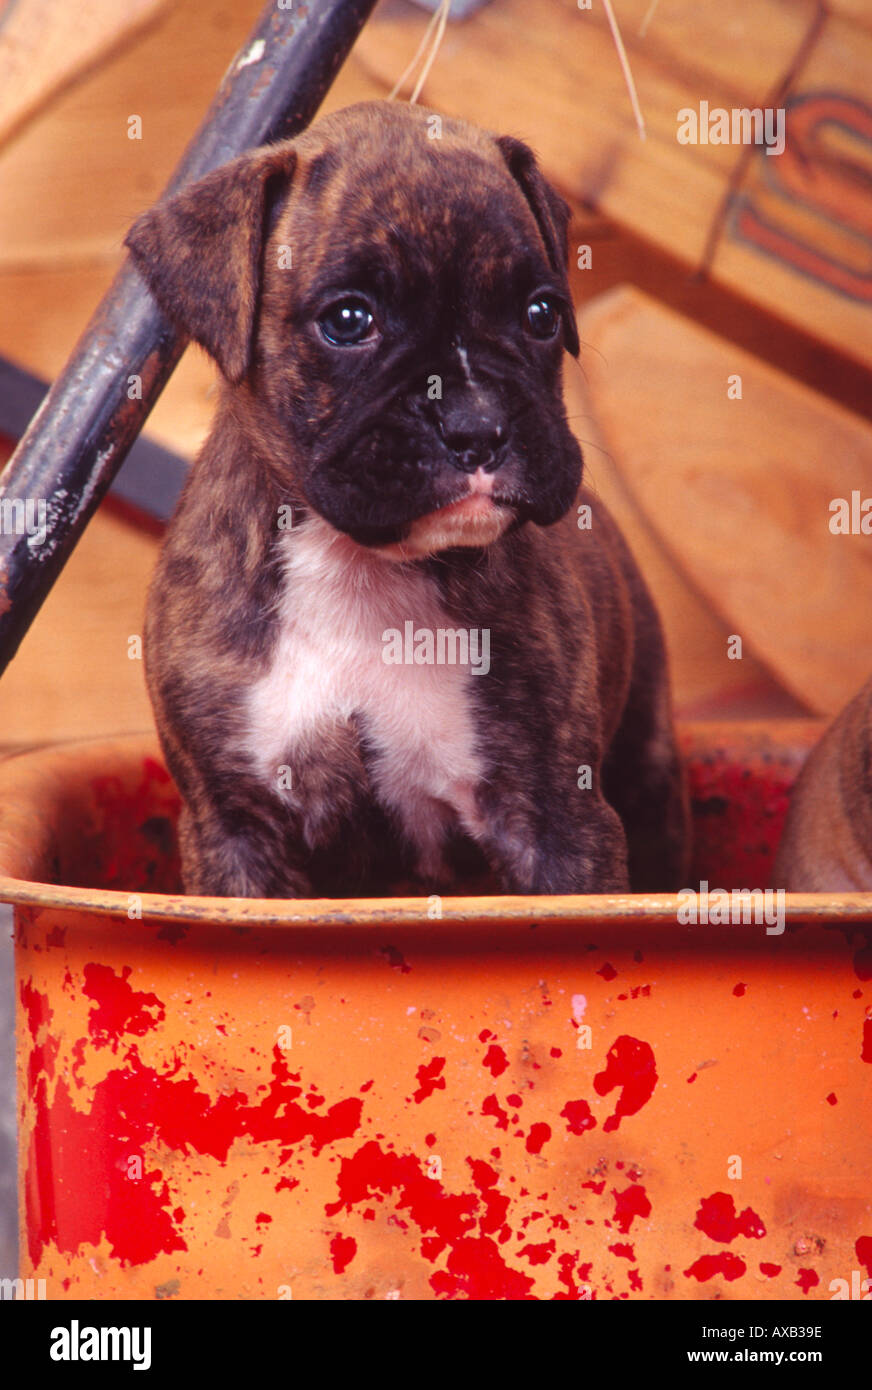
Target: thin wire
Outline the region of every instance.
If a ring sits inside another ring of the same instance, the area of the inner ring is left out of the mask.
[[[610,0],[602,0],[605,11],[615,44],[640,136],[642,140],[646,140],[646,129],[629,63],[613,9]]]
[[[410,98],[410,104],[415,104],[432,66],[441,45],[447,22],[451,0],[443,0],[437,13],[439,22],[433,46],[420,76]]]
[[[429,20],[415,55],[409,63],[389,94],[387,100],[394,100],[410,74],[416,66],[426,46],[432,31],[438,19],[438,11],[435,11]]]
[[[417,66],[426,48],[434,30],[441,20],[441,27],[435,41],[435,46],[424,72],[425,78],[441,41],[441,34],[444,29],[451,0],[440,0],[440,6],[432,15],[426,27],[416,52],[389,94],[387,100],[394,100],[411,74]],[[410,104],[414,103],[422,84],[420,82],[410,100]]]
[[[638,37],[644,37],[650,22],[659,4],[659,0],[651,0],[651,3],[642,21],[638,31]]]

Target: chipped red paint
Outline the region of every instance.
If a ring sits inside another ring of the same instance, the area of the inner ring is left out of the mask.
[[[868,1018],[864,1020],[863,1035],[863,1041],[861,1053],[861,1060],[866,1063],[872,1063],[872,1018]]]
[[[609,1251],[621,1258],[625,1258],[632,1262],[635,1258],[634,1250],[632,1244],[626,1243],[616,1243],[608,1246]]]
[[[400,974],[406,974],[410,973],[411,969],[402,954],[396,947],[388,945],[380,949],[378,953],[394,968],[398,970]]]
[[[306,1111],[295,1099],[303,1093],[276,1044],[268,1093],[254,1105],[241,1091],[220,1094],[214,1102],[191,1078],[178,1077],[182,1063],[163,1073],[142,1064],[133,1046],[123,1067],[111,1071],[90,1090],[91,1108],[84,1112],[74,1109],[66,1082],[60,1077],[50,1104],[45,1077],[38,1080],[34,1097],[36,1117],[28,1158],[25,1198],[30,1257],[37,1263],[47,1243],[72,1253],[84,1244],[97,1245],[104,1233],[121,1264],[139,1264],[153,1259],[161,1252],[188,1249],[169,1212],[170,1192],[159,1169],[147,1170],[142,1150],[155,1141],[184,1155],[192,1150],[225,1161],[233,1140],[245,1136],[256,1142],[277,1141],[282,1145],[279,1164],[286,1162],[300,1142],[310,1138],[313,1152],[357,1132],[363,1103],[355,1098],[338,1101],[322,1117]],[[54,1170],[87,1172],[88,1184],[58,1183]],[[141,1176],[129,1176],[133,1159],[140,1159]]]
[[[337,1232],[333,1237],[330,1243],[330,1250],[334,1273],[342,1274],[357,1253],[357,1241],[351,1236],[346,1237]]]
[[[761,1239],[766,1233],[763,1223],[751,1208],[747,1207],[737,1216],[733,1195],[717,1191],[708,1198],[702,1198],[694,1223],[695,1227],[715,1241],[728,1243],[740,1235],[755,1239]]]
[[[427,1175],[417,1157],[383,1151],[376,1140],[370,1140],[351,1157],[342,1157],[337,1182],[338,1200],[325,1206],[326,1215],[331,1218],[344,1208],[349,1211],[357,1204],[373,1196],[379,1202],[399,1188],[399,1199],[395,1204],[397,1210],[409,1210],[411,1218],[423,1232],[437,1232],[444,1243],[461,1238],[474,1225],[478,1200],[474,1194],[452,1195],[446,1192],[441,1182]]]
[[[774,749],[773,754],[751,749],[745,757],[737,758],[734,751],[721,749],[687,760],[688,783],[694,820],[693,853],[688,883],[702,881],[733,886],[749,883],[770,887],[773,861],[786,814],[796,769]]]
[[[507,1267],[494,1241],[486,1237],[477,1239],[469,1238],[459,1243],[449,1254],[446,1270],[434,1273],[429,1281],[434,1292],[449,1298],[456,1298],[464,1295],[471,1300],[532,1300],[534,1279]]]
[[[93,835],[81,846],[82,861],[93,860],[99,881],[104,887],[141,891],[174,892],[180,888],[180,866],[172,827],[180,807],[180,800],[167,770],[152,757],[144,757],[141,767],[141,780],[133,792],[118,776],[94,777],[89,785],[95,804]]]
[[[433,1262],[450,1245],[445,1269],[434,1272],[429,1281],[436,1295],[475,1299],[530,1298],[533,1280],[506,1265],[496,1243],[483,1231],[492,1228],[506,1208],[508,1199],[493,1190],[498,1176],[491,1166],[479,1160],[469,1160],[477,1193],[449,1194],[441,1182],[425,1174],[418,1157],[386,1152],[372,1139],[350,1157],[342,1157],[337,1183],[338,1200],[325,1206],[326,1216],[333,1217],[342,1209],[349,1211],[374,1195],[378,1203],[392,1195],[395,1212],[405,1211],[424,1236],[420,1253]],[[477,1222],[481,1235],[470,1234]]]
[[[738,982],[733,989],[733,995],[737,997],[741,997],[745,995],[747,986],[745,982]]]
[[[142,1037],[166,1018],[164,1005],[154,994],[135,991],[128,982],[132,970],[127,965],[119,976],[110,967],[96,963],[85,965],[82,993],[96,1002],[97,1007],[90,1010],[88,1021],[88,1031],[96,1047],[103,1047],[111,1044],[115,1052],[123,1032]],[[156,1010],[155,1015],[147,1011]]]
[[[761,1262],[759,1267],[762,1274],[769,1278],[774,1278],[781,1272],[782,1266],[777,1264],[766,1262]]]
[[[29,981],[24,981],[20,986],[19,993],[20,999],[27,1016],[28,1027],[32,1037],[35,1041],[41,1026],[50,1027],[53,1016],[53,1011],[49,1005],[48,998],[32,987]]]
[[[592,1262],[587,1262],[575,1268],[580,1256],[580,1251],[574,1252],[566,1252],[558,1257],[559,1281],[564,1284],[566,1292],[555,1294],[554,1301],[578,1300],[585,1296],[588,1291],[582,1285],[587,1286],[591,1274]],[[577,1284],[574,1276],[577,1272],[579,1282]],[[595,1299],[595,1294],[591,1291],[590,1295],[591,1299]]]
[[[810,1289],[817,1286],[820,1282],[818,1273],[814,1270],[810,1269],[800,1268],[798,1272],[798,1277],[795,1282],[797,1287],[799,1287],[804,1295],[807,1295]]]
[[[732,1252],[725,1251],[714,1255],[703,1255],[692,1264],[684,1273],[685,1277],[695,1277],[699,1282],[703,1282],[721,1274],[728,1281],[733,1281],[745,1274],[747,1268],[744,1261],[737,1255]]]
[[[833,1106],[838,1103],[838,1099],[835,1093],[832,1092],[827,1095],[826,1100],[829,1104]]]
[[[618,973],[614,966],[609,962],[605,962],[595,973],[600,976],[608,983],[615,978]]]
[[[473,1182],[480,1193],[485,1209],[479,1220],[479,1229],[482,1234],[492,1234],[504,1229],[509,1207],[509,1197],[495,1190],[500,1176],[495,1169],[484,1161],[467,1158],[472,1171]]]
[[[494,1043],[489,1048],[483,1060],[482,1065],[490,1070],[495,1080],[508,1069],[508,1060],[502,1047]]]
[[[606,1132],[618,1129],[622,1118],[635,1114],[650,1100],[658,1080],[653,1051],[650,1044],[627,1035],[621,1035],[612,1045],[607,1056],[606,1068],[594,1077],[594,1087],[598,1095],[603,1096],[616,1087],[622,1088],[614,1113],[605,1122],[603,1127]]]
[[[872,1236],[861,1236],[855,1243],[855,1252],[860,1263],[865,1266],[869,1276],[872,1277]]]
[[[416,1104],[420,1104],[438,1089],[444,1090],[446,1086],[446,1078],[440,1075],[445,1065],[446,1059],[442,1057],[434,1057],[429,1063],[419,1066],[416,1073],[416,1077],[419,1083],[419,1087],[413,1094],[413,1098]]]
[[[539,1154],[543,1146],[551,1137],[552,1132],[550,1126],[546,1123],[540,1122],[532,1125],[526,1140],[526,1148],[529,1153],[534,1154]]]
[[[114,1114],[103,1095],[95,1095],[91,1113],[83,1115],[73,1108],[65,1082],[59,1080],[51,1106],[47,1104],[45,1080],[39,1081],[35,1097],[36,1123],[31,1140],[25,1196],[29,1253],[35,1264],[40,1259],[44,1246],[51,1243],[60,1251],[76,1252],[82,1244],[97,1245],[104,1233],[109,1241],[112,1255],[124,1264],[140,1264],[154,1259],[159,1252],[188,1249],[169,1213],[170,1193],[160,1171],[143,1169],[134,1179],[128,1178],[130,1159],[141,1158],[135,1136],[126,1143],[116,1140],[107,1146],[105,1133]],[[89,1181],[77,1189],[54,1180],[54,1168],[87,1171]]]
[[[638,1216],[642,1218],[648,1217],[651,1213],[652,1208],[644,1186],[640,1184],[634,1184],[619,1192],[612,1188],[612,1195],[615,1199],[615,1209],[613,1218],[622,1233],[627,1234],[634,1218]]]
[[[549,1262],[556,1252],[556,1242],[552,1239],[546,1242],[537,1244],[527,1244],[518,1251],[519,1257],[526,1257],[532,1265],[543,1265]]]
[[[500,1107],[496,1095],[493,1094],[486,1097],[482,1103],[481,1114],[484,1116],[491,1115],[495,1117],[497,1121],[497,1128],[508,1130],[508,1113]]]
[[[42,1044],[34,1045],[28,1061],[28,1080],[29,1094],[33,1094],[40,1076],[45,1075],[49,1080],[54,1076],[55,1065],[60,1045],[57,1039],[49,1035]]]
[[[567,1101],[560,1113],[561,1118],[566,1118],[568,1132],[579,1135],[597,1126],[597,1121],[591,1112],[588,1102],[582,1099],[572,1101]]]

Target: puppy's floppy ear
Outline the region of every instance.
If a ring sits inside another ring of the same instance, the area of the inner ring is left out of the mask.
[[[292,178],[297,156],[289,142],[239,157],[163,201],[137,220],[124,240],[138,268],[167,317],[211,354],[229,381],[237,385],[248,371],[261,273],[261,260],[271,201]]]
[[[519,185],[535,217],[546,248],[550,265],[561,280],[561,286],[570,307],[564,315],[564,344],[574,357],[579,354],[579,342],[568,278],[568,258],[567,237],[571,211],[564,199],[551,187],[540,171],[533,152],[525,143],[511,136],[500,136],[496,141],[511,174]]]

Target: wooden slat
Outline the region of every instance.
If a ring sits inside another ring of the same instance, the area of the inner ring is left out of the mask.
[[[146,590],[159,542],[103,511],[95,517],[0,683],[0,748],[91,736],[96,732],[131,732],[152,728],[153,721],[144,681],[142,660],[128,658],[128,638],[141,634]]]
[[[196,0],[178,0],[161,24],[58,100],[0,153],[0,270],[66,266],[74,262],[120,261],[122,239],[133,219],[159,197],[185,147],[200,124],[234,52],[243,43],[263,8],[263,0],[238,0],[220,10]],[[367,78],[351,58],[328,96],[324,110],[383,94],[381,87]],[[128,115],[142,116],[142,140],[128,140]]]
[[[622,226],[698,269],[706,259],[713,228],[721,228],[710,270],[717,281],[754,304],[865,364],[872,365],[872,184],[868,175],[872,157],[872,31],[829,13],[806,60],[787,85],[788,149],[783,156],[767,156],[758,148],[746,162],[744,145],[678,144],[678,113],[682,108],[764,106],[788,77],[820,12],[814,0],[735,0],[730,6],[663,0],[643,40],[636,35],[646,0],[625,0],[618,11],[649,134],[640,142],[610,35],[599,5],[581,12],[574,0],[500,0],[449,32],[420,99],[431,106],[528,139],[538,148],[547,170],[572,200],[593,203]],[[358,54],[373,76],[389,87],[414,51],[423,20],[414,8],[392,6],[377,12],[358,44]],[[837,129],[832,123],[833,96],[849,129],[836,148]],[[774,225],[769,235],[754,228],[761,219]],[[826,221],[834,199],[837,230]]]
[[[596,349],[587,346],[588,322],[586,312],[579,315],[579,330],[585,342],[579,366],[565,359],[565,392],[569,421],[583,448],[586,484],[605,502],[629,545],[655,601],[663,625],[669,657],[670,680],[677,716],[684,718],[801,718],[810,708],[805,701],[796,701],[753,653],[747,651],[741,663],[726,660],[727,638],[731,629],[691,581],[653,529],[631,486],[635,459],[624,452],[625,442],[616,431],[607,440],[593,388],[600,384],[590,365]],[[597,303],[590,309],[594,319],[600,311]],[[632,398],[625,404],[628,412],[633,409]]]
[[[156,19],[168,0],[78,0],[2,0],[0,7],[0,145],[61,90]]]
[[[829,530],[831,500],[857,492],[872,499],[872,427],[770,367],[633,291],[624,289],[602,296],[587,307],[580,321],[589,406],[616,468],[661,549],[722,626],[721,632],[742,636],[744,656],[750,653],[800,702],[822,715],[839,710],[868,678],[872,660],[872,535],[835,535]],[[675,630],[682,611],[674,597],[661,606],[675,654],[694,649],[697,629]],[[742,399],[728,399],[728,377],[741,375]],[[743,670],[745,661],[729,661],[725,640],[719,658],[723,669]],[[656,570],[642,562],[652,582]]]

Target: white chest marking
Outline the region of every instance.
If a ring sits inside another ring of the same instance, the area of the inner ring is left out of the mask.
[[[433,582],[413,568],[368,553],[315,517],[286,536],[286,583],[279,607],[279,631],[268,669],[253,686],[249,697],[246,750],[259,775],[275,789],[280,765],[293,760],[294,749],[311,743],[330,724],[360,715],[370,746],[377,751],[370,774],[378,801],[395,816],[418,849],[421,871],[438,874],[445,828],[453,810],[471,835],[481,830],[473,796],[483,772],[476,750],[471,705],[472,676],[468,666],[385,664],[383,634],[391,628],[403,632],[406,621],[435,632],[455,626],[442,608]]]

